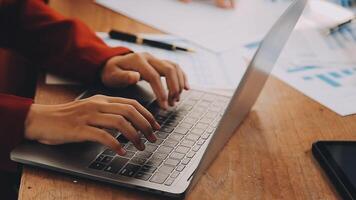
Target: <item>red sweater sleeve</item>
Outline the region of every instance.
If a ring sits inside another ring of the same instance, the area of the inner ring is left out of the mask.
[[[89,83],[97,79],[100,70],[107,60],[111,57],[117,55],[126,54],[131,51],[125,47],[110,48],[102,41],[84,24],[80,21],[67,19],[50,8],[41,0],[8,0],[3,4],[0,0],[0,24],[2,27],[0,36],[8,36],[9,40],[0,40],[0,46],[4,45],[17,51],[29,60],[33,65],[41,67],[50,72],[70,78]],[[33,102],[29,99],[4,94],[0,94],[0,170],[9,170],[14,169],[15,164],[9,160],[9,152],[23,139],[24,129],[24,124],[30,106]],[[6,10],[7,2],[16,2],[16,8],[9,6],[12,10]],[[2,4],[6,7],[1,8]]]
[[[78,20],[72,19],[68,19],[53,10],[40,0],[26,0],[22,7],[21,15],[19,19],[19,28],[16,37],[17,44],[16,45],[22,54],[41,67],[52,73],[85,82],[92,82],[98,77],[98,73],[100,69],[110,57],[117,55],[130,53],[129,49],[122,47],[110,48],[89,29],[85,24]]]
[[[15,96],[10,95],[0,94],[0,117],[1,121],[0,126],[1,131],[0,132],[0,139],[1,143],[0,148],[0,159],[1,163],[0,166],[0,170],[12,171],[16,169],[15,164],[10,159],[10,154],[11,150],[23,140],[24,134],[24,123],[29,109],[32,103],[33,103],[31,99],[23,98]]]

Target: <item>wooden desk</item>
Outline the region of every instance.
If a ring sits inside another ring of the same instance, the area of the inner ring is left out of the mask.
[[[313,158],[310,150],[313,142],[322,139],[356,139],[356,116],[344,117],[339,116],[278,80],[274,78],[270,78],[253,110],[243,124],[229,142],[187,199],[326,199],[337,199],[337,195]],[[64,175],[25,166],[23,173],[19,197],[23,199],[124,199],[139,199],[156,198],[141,193],[121,188],[80,179],[75,179]],[[68,16],[81,18],[96,31],[107,31],[112,27],[126,31],[137,32],[158,32],[153,29],[93,4],[91,0],[51,0],[51,6]],[[72,100],[82,90],[72,87],[47,86],[39,82],[36,98],[37,103],[53,104]]]

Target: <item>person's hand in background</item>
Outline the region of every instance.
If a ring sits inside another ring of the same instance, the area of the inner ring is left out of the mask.
[[[216,5],[219,7],[223,8],[228,9],[234,8],[235,4],[235,0],[214,0]],[[193,0],[179,0],[186,3],[192,2],[191,1]]]
[[[180,95],[183,90],[189,89],[188,81],[186,76],[182,69],[176,64],[172,62],[164,60],[161,60],[147,53],[131,53],[123,56],[115,56],[108,60],[102,72],[102,82],[109,87],[125,87],[132,84],[136,84],[141,79],[146,80],[151,86],[154,92],[158,102],[161,107],[166,109],[169,105],[174,106],[176,102],[180,100]],[[165,77],[168,89],[168,96],[166,93],[161,81],[161,76]]]

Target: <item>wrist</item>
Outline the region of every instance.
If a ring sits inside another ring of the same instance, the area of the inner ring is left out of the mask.
[[[40,139],[41,134],[45,128],[47,124],[46,123],[46,119],[50,118],[50,113],[54,111],[50,108],[55,107],[53,106],[37,104],[32,104],[27,115],[25,122],[25,126],[24,135],[26,139],[32,140],[36,140]]]
[[[26,139],[33,140],[35,139],[35,137],[32,130],[33,124],[35,120],[36,116],[37,105],[36,104],[32,104],[29,109],[25,122],[24,135]]]

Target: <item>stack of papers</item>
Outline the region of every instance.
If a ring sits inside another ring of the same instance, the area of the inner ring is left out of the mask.
[[[109,46],[126,46],[137,52],[149,52],[159,58],[170,60],[177,63],[186,71],[192,85],[199,88],[210,88],[230,90],[235,88],[239,83],[247,67],[247,60],[251,59],[260,42],[272,25],[292,1],[286,0],[275,1],[255,0],[239,0],[236,10],[227,10],[219,9],[211,5],[211,1],[194,1],[190,4],[184,4],[176,0],[96,0],[97,3],[108,8],[121,13],[166,32],[177,36],[165,35],[149,35],[145,37],[195,49],[198,53],[173,52],[110,39],[105,33],[100,35]],[[281,55],[273,74],[293,87],[339,114],[343,116],[356,113],[356,106],[353,105],[356,100],[356,26],[349,26],[333,34],[326,34],[328,29],[352,17],[353,13],[339,6],[320,0],[310,0],[308,5],[301,19],[297,25],[297,30],[291,35],[290,39]]]
[[[270,28],[291,2],[290,0],[279,1],[275,3],[271,0],[239,0],[235,9],[227,10],[216,8],[211,1],[193,1],[189,4],[185,4],[177,0],[96,0],[97,3],[112,10],[126,15],[134,19],[161,30],[167,33],[179,36],[203,47],[211,51],[220,52],[235,48],[243,43],[247,40],[259,35],[265,35]]]

